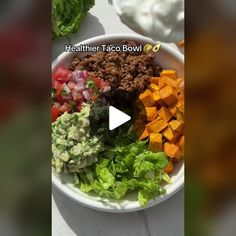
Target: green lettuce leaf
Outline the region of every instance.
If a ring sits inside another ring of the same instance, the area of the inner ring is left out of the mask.
[[[105,148],[105,151],[100,154],[98,163],[94,164],[93,166],[87,167],[87,174],[90,170],[91,179],[86,174],[80,173],[77,175],[81,176],[79,182],[81,191],[88,192],[92,191],[96,192],[99,196],[107,198],[120,199],[124,198],[128,192],[136,190],[137,192],[137,197],[141,205],[144,206],[152,199],[153,199],[160,194],[166,193],[162,185],[163,181],[170,183],[170,178],[163,170],[168,162],[167,156],[162,152],[154,153],[147,150],[147,143],[142,141],[133,142],[126,145],[117,145],[121,141],[115,139],[112,146]]]
[[[63,0],[52,0],[52,32],[53,38],[57,38],[58,37],[67,35],[67,34],[76,32],[80,26],[81,21],[84,19],[89,9],[95,4],[95,0],[69,0],[71,1]]]

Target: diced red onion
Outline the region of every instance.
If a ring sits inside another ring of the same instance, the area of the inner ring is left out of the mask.
[[[87,71],[83,70],[82,72],[81,70],[79,74],[80,78],[86,78],[88,76]]]
[[[67,92],[68,95],[71,91],[69,87],[68,87],[66,83],[64,83],[63,85],[63,89]]]
[[[77,91],[81,91],[85,89],[84,84],[79,84],[77,85],[73,88]]]
[[[76,70],[72,72],[72,77],[79,77],[81,71],[80,70]]]
[[[88,100],[90,96],[89,97],[89,92],[86,90],[85,90],[82,92],[85,99]]]
[[[78,78],[80,79],[76,79],[77,85],[83,85],[84,83],[84,79]]]

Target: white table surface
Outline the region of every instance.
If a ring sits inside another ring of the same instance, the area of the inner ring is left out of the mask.
[[[164,202],[156,206],[143,211],[132,213],[119,214],[105,213],[90,209],[76,203],[69,199],[56,189],[53,186],[52,191],[52,236],[72,236],[76,235],[83,236],[184,236],[184,193],[183,189]],[[52,59],[54,59],[63,52],[65,43],[75,44],[83,40],[99,35],[111,33],[136,33],[121,22],[114,9],[111,0],[96,0],[96,4],[90,11],[83,23],[81,25],[79,32],[68,37],[54,41],[52,47]]]

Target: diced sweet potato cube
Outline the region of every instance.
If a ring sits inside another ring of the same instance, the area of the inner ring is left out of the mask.
[[[157,103],[161,102],[161,98],[159,92],[160,91],[155,91],[153,94],[153,98],[156,103],[159,104]]]
[[[178,108],[177,106],[176,109],[176,119],[181,122],[184,123],[184,116],[183,112],[181,112]]]
[[[160,109],[159,111],[158,109],[158,113],[161,118],[162,119],[167,122],[172,118],[172,115],[168,109],[164,106],[163,105]]]
[[[182,149],[184,149],[184,135],[180,136],[179,141],[178,139],[177,145]]]
[[[176,108],[177,104],[175,104],[177,103],[173,104],[170,106],[168,106],[168,109],[175,118],[176,114]]]
[[[179,101],[177,104],[177,108],[182,112],[184,112],[184,102],[183,101]]]
[[[177,74],[175,70],[163,70],[160,74],[161,78],[163,76],[168,76],[176,80],[177,80],[178,76],[177,78]]]
[[[152,92],[148,89],[147,88],[144,92],[139,95],[139,101],[140,99],[143,104],[143,106],[148,107],[153,106],[155,103],[155,101],[154,101]]]
[[[167,156],[171,157],[171,158],[180,156],[181,154],[180,149],[177,145],[173,144],[174,143],[165,142],[163,146],[164,148],[164,152],[165,152]]]
[[[157,152],[162,151],[162,134],[158,133],[150,133],[150,136],[149,145],[148,149],[153,152]]]
[[[166,84],[165,85],[165,81],[161,76],[159,79],[159,85],[160,89],[164,87]]]
[[[179,101],[178,100],[177,94],[173,87],[172,87],[168,85],[164,86],[160,91],[160,96],[163,101],[168,105],[171,105]]]
[[[148,132],[150,133],[155,132],[153,133],[158,133],[168,126],[167,122],[163,120],[162,120],[159,118],[156,119],[150,123],[146,125]]]
[[[144,131],[143,129],[140,130],[140,134],[138,135],[139,139],[139,140],[143,140],[149,137],[149,133],[145,127]]]
[[[146,107],[140,112],[140,116],[144,119],[148,121],[152,121],[155,120],[158,114],[157,112],[157,108],[155,107]]]
[[[170,77],[165,76],[161,76],[161,82],[162,80],[164,84],[167,85],[174,87],[175,89],[179,87],[178,82],[174,79]]]
[[[174,169],[174,166],[172,161],[170,160],[164,170],[167,174],[172,173]]]
[[[151,77],[150,79],[150,83],[156,84],[158,87],[159,83],[159,78],[161,77]]]
[[[161,88],[157,85],[153,83],[151,83],[148,87],[149,90],[153,92],[161,90],[159,89]]]
[[[177,120],[173,120],[169,122],[169,124],[171,128],[174,132],[180,132],[183,126],[183,123]]]
[[[173,142],[176,138],[178,135],[179,134],[175,132],[169,127],[167,127],[163,132],[163,134],[168,141]]]

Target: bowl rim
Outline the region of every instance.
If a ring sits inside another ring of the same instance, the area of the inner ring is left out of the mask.
[[[61,192],[72,200],[83,205],[87,207],[106,212],[121,213],[132,212],[136,211],[143,210],[156,205],[164,201],[172,196],[184,186],[184,163],[182,163],[182,170],[181,168],[182,175],[178,177],[174,184],[168,185],[166,188],[166,193],[162,195],[157,196],[154,200],[150,201],[146,207],[141,207],[138,201],[131,202],[123,208],[118,209],[114,207],[114,208],[108,205],[105,205],[101,202],[94,199],[79,195],[74,191],[64,184],[59,179],[56,175],[52,169],[52,182],[55,187]],[[82,41],[74,45],[77,46],[83,44],[90,44],[101,41],[110,40],[125,40],[123,39],[141,41],[145,43],[154,44],[161,43],[161,48],[173,56],[184,65],[184,55],[176,49],[176,50],[167,44],[152,40],[152,39],[136,34],[107,34],[93,37]],[[52,72],[61,61],[67,58],[70,54],[74,54],[74,52],[63,52],[53,61],[51,66]]]

